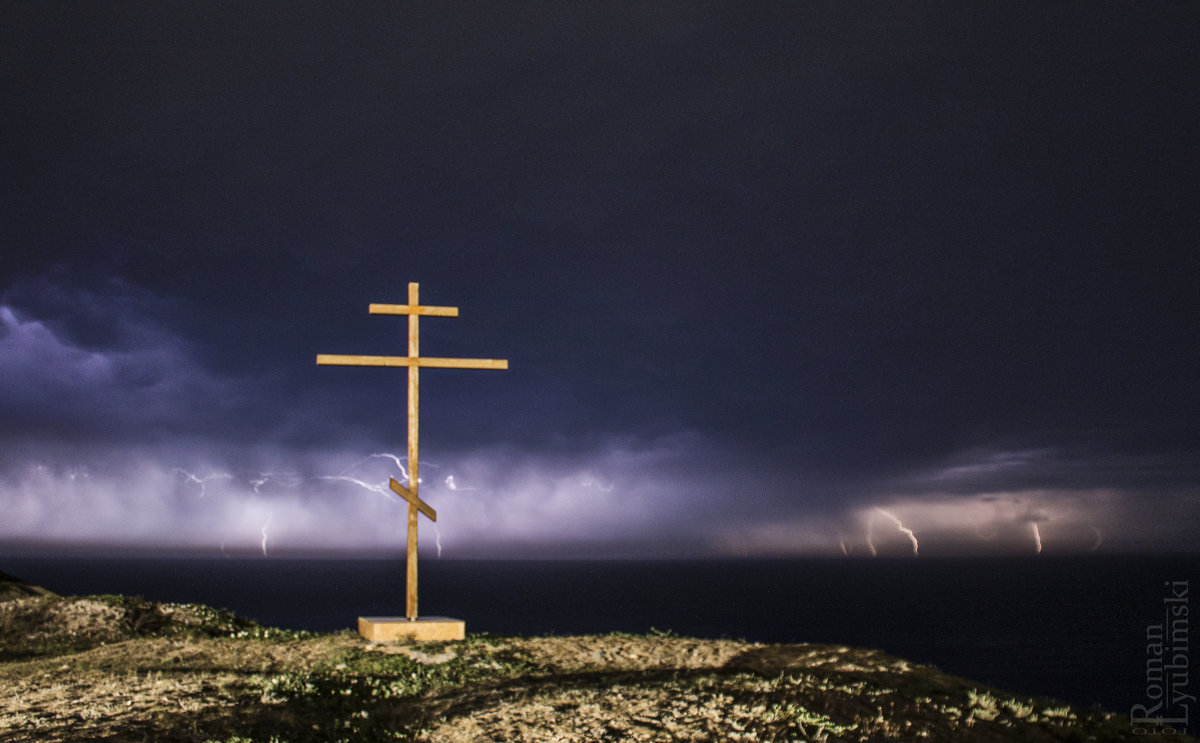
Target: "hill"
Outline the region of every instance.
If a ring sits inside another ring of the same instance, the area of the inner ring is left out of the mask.
[[[13,576],[0,572],[0,602],[32,596],[56,596],[53,592],[43,588],[29,584]]]
[[[505,637],[474,635],[461,642],[419,645],[371,645],[352,633],[312,634],[264,627],[224,611],[197,605],[160,604],[123,596],[59,597],[6,577],[0,619],[0,741],[152,740],[220,743],[412,740],[423,741],[885,741],[921,739],[939,741],[1110,741],[1139,739],[1124,716],[1008,693],[872,650],[823,645],[764,645],[728,640],[701,640],[664,634],[573,637]]]

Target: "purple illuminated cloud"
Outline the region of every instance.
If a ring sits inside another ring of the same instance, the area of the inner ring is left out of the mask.
[[[5,444],[0,460],[0,540],[11,546],[174,550],[205,554],[395,553],[401,550],[407,508],[385,488],[389,477],[403,478],[401,455],[373,456],[403,448],[339,418],[338,390],[297,387],[285,378],[218,373],[201,344],[169,326],[172,305],[121,283],[86,292],[37,281],[0,295],[0,432]],[[553,451],[501,441],[480,448],[428,447],[422,461],[422,496],[438,510],[439,522],[422,527],[422,552],[447,557],[782,555],[804,554],[908,555],[920,540],[920,554],[1032,552],[1035,535],[1047,551],[1135,550],[1184,544],[1200,524],[1200,497],[1186,476],[1156,488],[1144,487],[1161,464],[1152,458],[1057,447],[973,448],[896,471],[838,479],[809,475],[781,455],[691,429],[653,435],[585,436]]]

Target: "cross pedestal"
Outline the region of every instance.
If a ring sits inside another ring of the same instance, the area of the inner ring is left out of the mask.
[[[428,616],[410,620],[405,617],[358,617],[358,630],[361,636],[372,642],[390,642],[404,639],[414,642],[447,641],[465,639],[465,621],[444,617]]]
[[[336,365],[406,367],[408,371],[408,487],[391,478],[389,488],[408,503],[406,577],[406,617],[358,617],[359,633],[371,641],[389,641],[405,638],[419,641],[465,639],[465,623],[461,620],[438,617],[419,617],[417,611],[417,538],[419,513],[436,522],[436,511],[419,498],[418,419],[419,367],[487,369],[507,369],[507,360],[421,357],[419,353],[419,319],[420,315],[458,317],[458,307],[421,306],[419,302],[419,284],[409,283],[407,305],[369,304],[369,314],[408,315],[408,355],[404,357],[318,354],[317,365]]]

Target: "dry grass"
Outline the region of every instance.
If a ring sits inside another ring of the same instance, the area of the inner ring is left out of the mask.
[[[26,593],[0,604],[0,741],[178,741],[192,743],[415,740],[437,742],[479,741],[893,741],[897,740],[1100,741],[1132,739],[1128,722],[1119,717],[998,691],[875,651],[816,645],[766,646],[727,640],[708,641],[659,635],[516,638],[473,636],[462,642],[424,645],[373,645],[348,632],[316,636],[265,628],[208,607],[162,605],[121,597],[64,598]]]

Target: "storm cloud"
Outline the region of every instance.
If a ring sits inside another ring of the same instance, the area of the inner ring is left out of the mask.
[[[899,7],[727,6],[411,5],[73,8],[10,6],[0,25],[6,178],[0,185],[0,537],[11,550],[91,549],[283,554],[392,553],[402,549],[404,506],[385,489],[405,463],[404,382],[398,370],[316,367],[316,353],[404,354],[404,320],[367,315],[368,302],[404,302],[406,282],[420,281],[423,302],[461,307],[460,317],[422,319],[424,354],[509,359],[508,371],[430,370],[422,373],[422,493],[440,514],[421,550],[449,556],[924,555],[1189,549],[1200,520],[1200,318],[1195,297],[1198,177],[1195,24],[1190,4],[990,7],[924,2]]]

